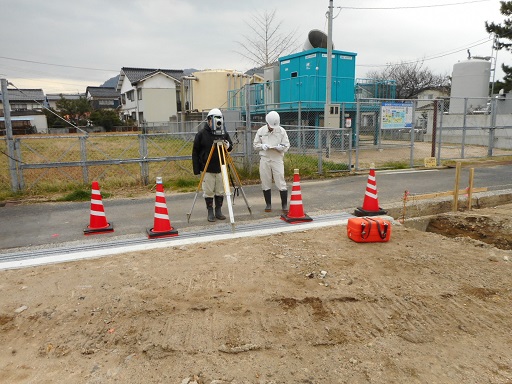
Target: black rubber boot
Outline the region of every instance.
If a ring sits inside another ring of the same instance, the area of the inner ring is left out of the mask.
[[[268,190],[264,190],[263,192],[266,205],[264,212],[270,212],[272,211],[271,204],[271,191],[269,188]]]
[[[216,195],[215,198],[215,217],[220,220],[225,220],[226,218],[227,217],[223,215],[221,211],[221,208],[223,204],[223,196],[220,196]]]
[[[280,193],[282,209],[282,213],[286,214],[288,213],[288,209],[287,205],[288,195],[287,190],[281,190]]]
[[[213,205],[213,198],[210,198],[206,197],[205,200],[207,208],[208,215],[207,218],[209,222],[215,222],[214,208]]]

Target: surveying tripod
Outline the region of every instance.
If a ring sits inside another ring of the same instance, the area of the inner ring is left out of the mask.
[[[226,196],[230,221],[230,222],[234,229],[234,219],[232,203],[234,203],[234,198],[239,189],[241,192],[249,212],[252,216],[251,208],[248,203],[245,193],[243,190],[239,176],[237,172],[232,158],[224,145],[224,140],[214,140],[201,176],[196,192],[190,212],[187,215],[187,221],[189,221],[198,196],[198,194],[201,189],[204,177],[214,152],[215,147],[217,147],[217,152],[221,168],[224,192]],[[230,176],[229,172],[230,170],[232,175],[231,182],[234,188],[233,201],[231,199],[231,195],[229,177]]]

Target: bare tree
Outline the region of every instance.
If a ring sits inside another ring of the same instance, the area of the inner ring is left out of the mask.
[[[288,33],[282,33],[282,21],[276,20],[276,10],[271,12],[265,11],[261,14],[256,14],[248,24],[253,33],[251,36],[243,35],[243,41],[236,41],[244,51],[237,51],[240,55],[254,63],[258,67],[266,66],[275,62],[282,56],[291,53],[299,47],[296,41],[296,37],[297,29]]]
[[[371,71],[367,73],[367,78],[378,80],[396,80],[396,99],[408,99],[415,98],[418,94],[427,89],[438,88],[449,88],[449,79],[447,75],[440,75],[434,74],[429,68],[423,68],[423,62],[402,62],[398,64],[389,65],[381,71]]]

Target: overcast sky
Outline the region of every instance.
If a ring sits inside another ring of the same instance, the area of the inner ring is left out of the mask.
[[[0,78],[5,78],[19,88],[42,88],[45,93],[84,93],[87,86],[98,86],[119,73],[122,67],[134,67],[176,69],[235,69],[243,72],[255,66],[236,51],[241,52],[240,44],[251,31],[249,26],[256,15],[275,10],[277,20],[282,21],[281,30],[284,34],[295,30],[300,51],[310,30],[319,29],[327,34],[328,26],[326,15],[330,0],[84,0],[80,1],[60,0],[0,0]],[[424,60],[424,65],[437,74],[451,75],[454,63],[467,60],[467,48],[473,56],[492,56],[492,37],[485,32],[485,21],[503,23],[505,17],[499,13],[500,0],[333,0],[334,14],[332,38],[335,50],[356,52],[356,77],[364,78],[369,70],[380,70],[388,63]],[[502,50],[497,55],[496,81],[502,78],[501,63],[511,61],[511,55]]]

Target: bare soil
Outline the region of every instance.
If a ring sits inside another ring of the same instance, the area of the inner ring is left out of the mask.
[[[259,237],[228,240],[111,256],[105,258],[0,272],[0,383],[23,383],[202,383],[206,384],[275,383],[512,383],[512,251],[501,245],[510,241],[512,230],[512,205],[441,215],[428,228],[456,238],[394,224],[389,242],[360,244],[348,239],[344,225]]]

